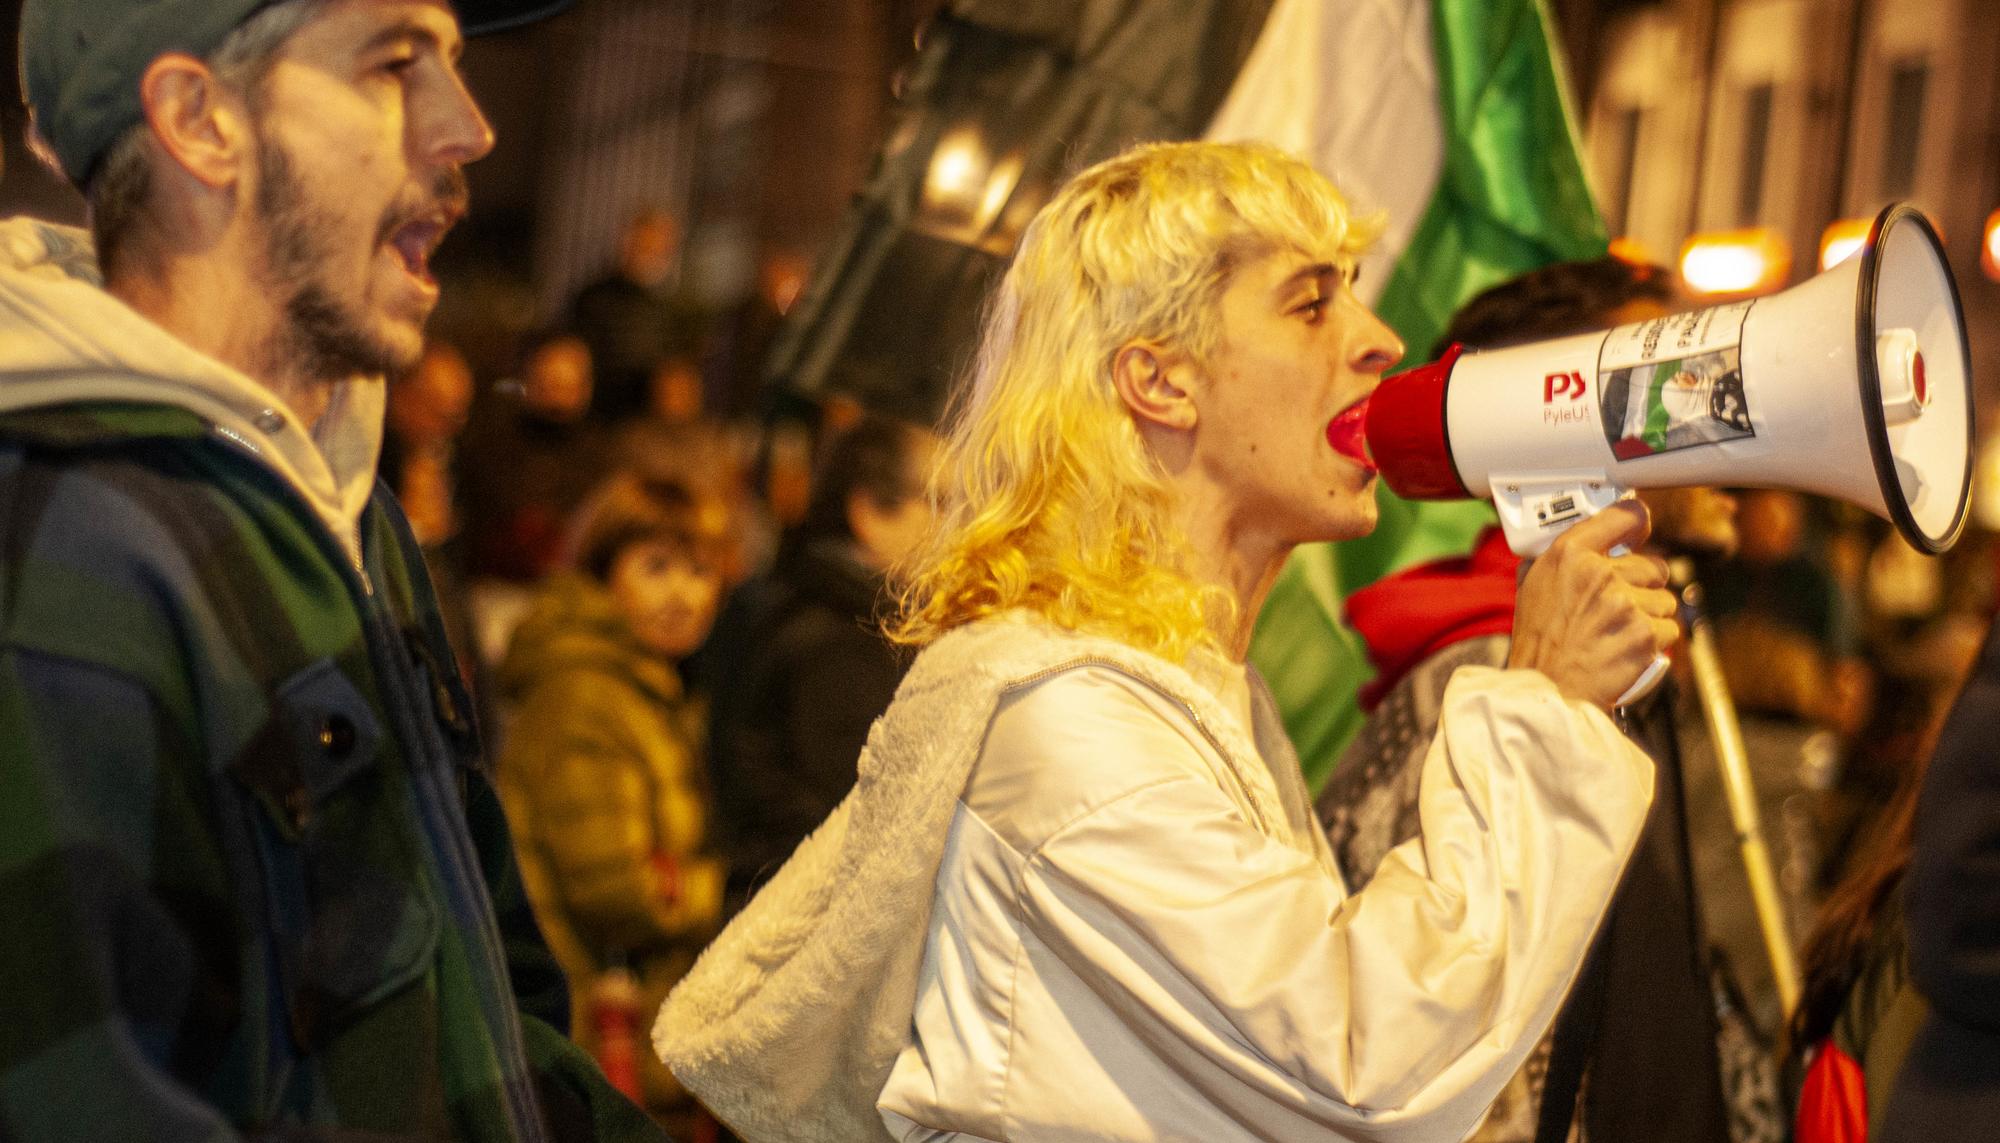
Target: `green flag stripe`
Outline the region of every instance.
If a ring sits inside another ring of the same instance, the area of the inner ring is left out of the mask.
[[[1405,342],[1411,362],[1423,360],[1460,305],[1491,285],[1550,262],[1602,256],[1608,238],[1585,177],[1543,6],[1538,0],[1434,0],[1431,12],[1446,155],[1437,188],[1375,307]],[[1309,780],[1318,789],[1363,721],[1351,696],[1373,672],[1356,637],[1315,597],[1303,569],[1332,565],[1334,581],[1343,595],[1420,561],[1464,552],[1493,515],[1484,502],[1410,503],[1382,489],[1380,522],[1372,536],[1331,547],[1315,545],[1295,553],[1262,612],[1251,656],[1270,679]],[[1314,654],[1301,661],[1300,643],[1316,637]]]

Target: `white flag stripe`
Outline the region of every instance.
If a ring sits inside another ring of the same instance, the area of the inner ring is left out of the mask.
[[[1244,67],[1204,136],[1215,141],[1264,140],[1306,157],[1338,184],[1360,213],[1386,211],[1386,231],[1363,262],[1359,294],[1372,305],[1433,197],[1445,158],[1429,0],[1277,0]]]

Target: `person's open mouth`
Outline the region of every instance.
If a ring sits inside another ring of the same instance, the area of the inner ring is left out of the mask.
[[[1366,422],[1369,405],[1368,397],[1363,397],[1332,418],[1326,426],[1325,435],[1328,443],[1337,453],[1361,467],[1371,476],[1379,471],[1368,450],[1366,435]]]
[[[458,218],[457,212],[447,208],[434,211],[405,221],[391,231],[388,244],[396,252],[410,276],[427,288],[435,289],[437,284],[431,269],[432,256]]]

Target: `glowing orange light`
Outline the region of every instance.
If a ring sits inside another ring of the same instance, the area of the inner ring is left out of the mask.
[[[1982,249],[1982,268],[1989,277],[2000,281],[2000,210],[1995,210],[1985,222]]]
[[[1837,219],[1822,232],[1819,247],[1819,267],[1822,272],[1842,262],[1860,250],[1866,242],[1872,220],[1864,218]]]
[[[1689,239],[1682,249],[1680,261],[1681,276],[1690,289],[1698,294],[1733,295],[1763,292],[1782,284],[1790,271],[1790,249],[1782,236],[1769,227],[1699,234]]]
[[[1649,250],[1637,240],[1626,235],[1611,239],[1607,252],[1609,256],[1631,265],[1640,266],[1653,264],[1654,260]]]

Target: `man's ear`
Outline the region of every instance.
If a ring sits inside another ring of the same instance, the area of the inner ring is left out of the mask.
[[[205,63],[183,52],[163,53],[149,65],[140,80],[141,103],[147,124],[164,152],[193,179],[210,188],[219,190],[235,182],[251,135],[241,98],[226,88]]]
[[[1197,421],[1197,410],[1190,394],[1182,383],[1189,365],[1181,354],[1149,342],[1133,342],[1121,347],[1113,357],[1112,379],[1120,398],[1141,422],[1183,431],[1192,429]]]

